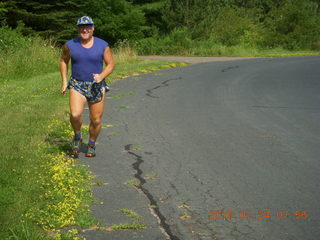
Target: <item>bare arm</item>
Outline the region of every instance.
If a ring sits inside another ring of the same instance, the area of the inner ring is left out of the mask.
[[[106,65],[105,69],[99,74],[92,74],[94,75],[94,79],[96,82],[100,82],[109,75],[113,72],[115,65],[115,64],[111,51],[109,47],[108,46],[105,50],[104,55],[104,61]]]
[[[60,70],[62,81],[61,88],[61,92],[64,96],[65,95],[67,87],[67,83],[68,69],[68,65],[70,58],[70,53],[69,48],[65,45],[64,44],[60,60]]]

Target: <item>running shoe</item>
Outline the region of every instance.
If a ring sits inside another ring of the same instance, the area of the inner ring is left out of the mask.
[[[82,138],[73,138],[72,144],[71,148],[72,146],[72,153],[75,154],[79,154],[81,151]]]
[[[95,151],[95,145],[89,145],[88,143],[88,148],[87,152],[85,156],[88,157],[95,157],[96,156]]]

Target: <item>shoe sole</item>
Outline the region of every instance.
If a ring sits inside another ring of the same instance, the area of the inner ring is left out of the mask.
[[[93,154],[86,154],[85,157],[95,157],[97,155]]]

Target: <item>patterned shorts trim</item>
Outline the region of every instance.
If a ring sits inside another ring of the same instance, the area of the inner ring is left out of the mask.
[[[109,88],[105,81],[99,82],[100,83],[85,81],[78,81],[75,79],[71,77],[68,83],[68,87],[69,89],[73,89],[77,91],[86,97],[88,102],[92,103],[96,103],[101,101],[104,93],[109,91]]]

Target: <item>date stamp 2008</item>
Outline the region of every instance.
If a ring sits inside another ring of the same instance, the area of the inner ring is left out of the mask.
[[[308,212],[304,210],[294,210],[296,211],[282,210],[272,211],[268,210],[248,211],[249,210],[237,211],[237,212],[230,210],[210,210],[209,213],[208,219],[216,220],[223,219],[261,219],[259,220],[275,218],[276,219],[306,219],[310,216],[308,216]]]

